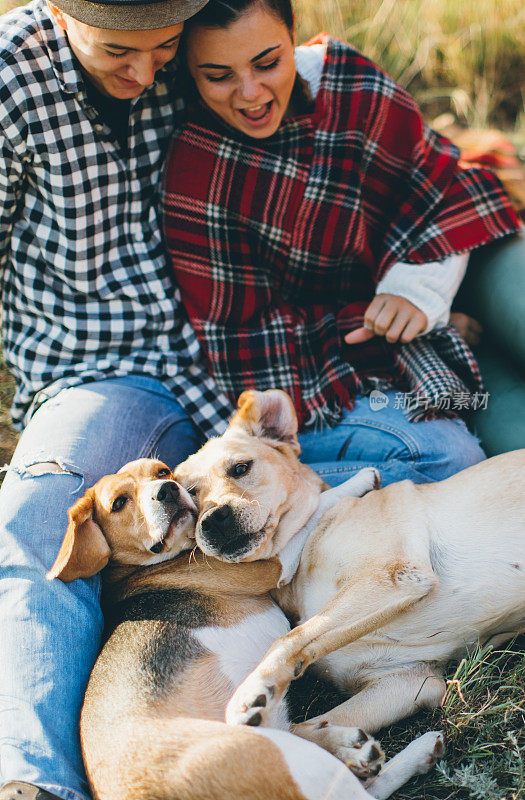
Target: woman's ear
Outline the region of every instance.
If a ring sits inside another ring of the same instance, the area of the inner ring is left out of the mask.
[[[54,564],[46,576],[49,581],[57,577],[64,582],[70,582],[78,578],[90,577],[100,571],[107,563],[111,553],[110,548],[99,525],[93,520],[94,502],[94,490],[90,489],[69,509],[69,524],[62,544]]]

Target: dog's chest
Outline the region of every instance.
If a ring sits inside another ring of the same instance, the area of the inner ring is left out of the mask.
[[[289,631],[289,625],[284,615],[275,604],[270,604],[267,609],[257,613],[248,614],[239,621],[229,626],[216,626],[199,627],[194,630],[194,637],[203,648],[216,655],[224,677],[236,688],[258,664],[275,640]]]

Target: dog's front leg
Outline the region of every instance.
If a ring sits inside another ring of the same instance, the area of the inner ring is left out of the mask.
[[[276,641],[268,651],[263,660],[236,690],[226,709],[226,721],[231,724],[259,725],[266,721],[269,711],[274,708],[292,680],[300,676],[310,664],[387,623],[430,592],[438,582],[434,573],[405,565],[391,570],[382,570],[374,575],[374,580],[361,580],[340,591],[321,612]]]

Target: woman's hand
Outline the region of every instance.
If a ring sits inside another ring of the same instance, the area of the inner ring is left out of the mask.
[[[356,344],[364,342],[376,335],[384,336],[389,343],[401,342],[406,344],[426,329],[428,323],[427,316],[406,298],[396,295],[386,293],[377,295],[366,310],[364,318],[364,326],[345,335],[345,343],[350,344]]]

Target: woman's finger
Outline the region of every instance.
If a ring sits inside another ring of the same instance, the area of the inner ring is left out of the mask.
[[[344,339],[347,344],[358,344],[367,341],[375,335],[373,330],[365,327],[361,327],[345,335]]]
[[[394,343],[398,341],[410,320],[411,317],[408,309],[401,309],[396,315],[394,319],[385,334],[386,340],[390,343]]]
[[[379,294],[381,295],[376,295],[366,310],[364,316],[364,326],[373,330],[375,321],[380,312],[388,301],[388,296]]]
[[[426,316],[420,312],[411,318],[400,337],[402,343],[408,343],[411,341],[425,329],[427,323],[426,320]]]
[[[373,330],[378,335],[384,335],[392,323],[398,312],[398,304],[394,301],[387,301],[377,316],[373,324]],[[365,323],[368,323],[366,316],[365,317]]]

